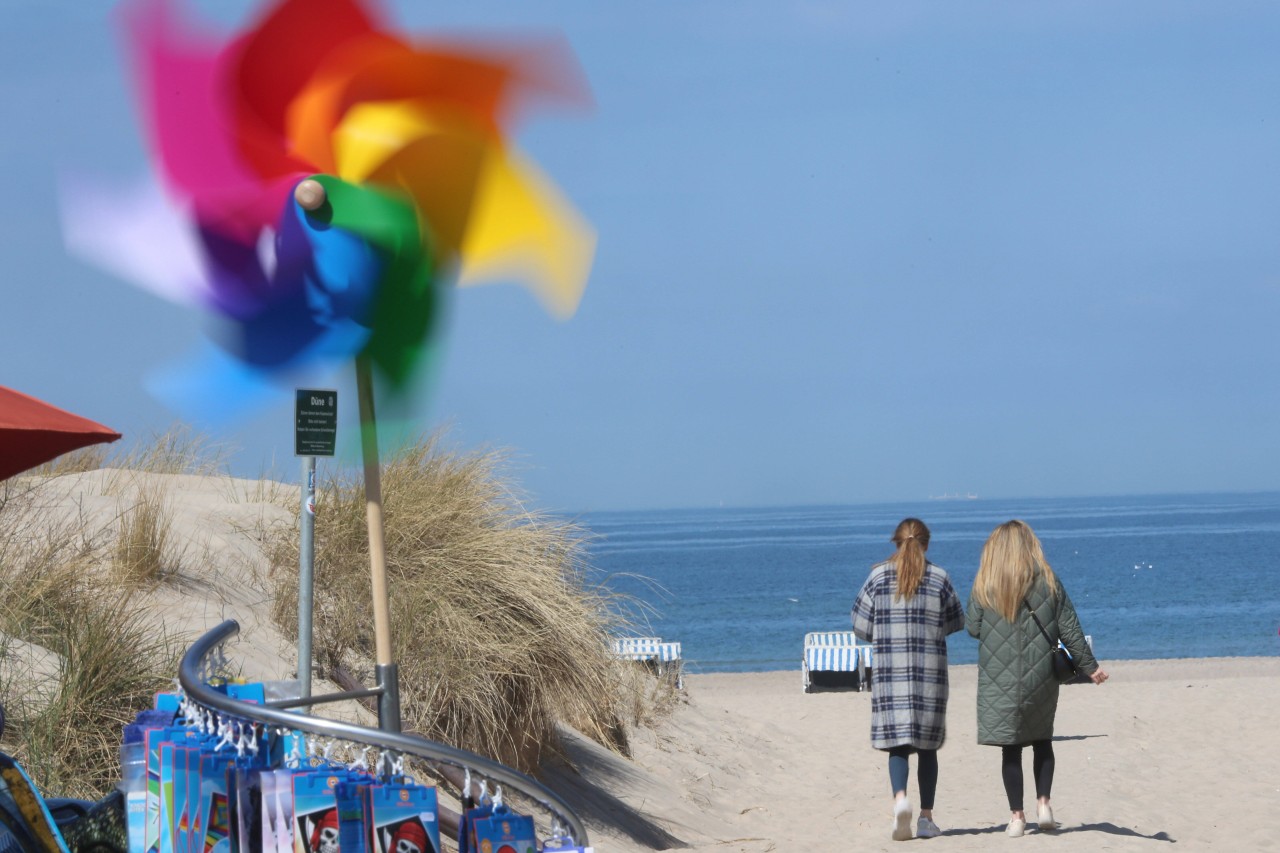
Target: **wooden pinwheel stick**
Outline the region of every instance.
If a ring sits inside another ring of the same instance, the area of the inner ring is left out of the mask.
[[[400,732],[398,685],[398,668],[392,659],[389,599],[387,580],[385,537],[371,365],[368,356],[361,355],[356,358],[357,387],[361,427],[361,441],[365,481],[367,524],[369,540],[375,635],[376,668],[379,687],[379,727],[387,731]]]

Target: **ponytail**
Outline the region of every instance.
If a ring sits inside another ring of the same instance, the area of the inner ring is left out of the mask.
[[[892,539],[898,547],[897,553],[891,559],[896,569],[898,584],[894,600],[909,600],[913,598],[924,576],[926,561],[925,553],[928,547],[930,535],[928,529],[921,520],[909,517],[899,524]]]
[[[926,560],[924,550],[916,539],[910,538],[900,545],[897,553],[893,559],[897,570],[898,585],[895,600],[910,600],[914,595],[923,577]]]

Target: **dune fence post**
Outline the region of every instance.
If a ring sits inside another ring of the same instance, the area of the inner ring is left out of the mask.
[[[375,635],[376,670],[379,689],[378,706],[379,726],[383,731],[400,732],[401,728],[398,688],[398,669],[392,658],[389,598],[387,584],[385,538],[381,491],[380,465],[378,452],[371,363],[367,356],[361,355],[355,360],[361,429],[361,442],[364,473]]]

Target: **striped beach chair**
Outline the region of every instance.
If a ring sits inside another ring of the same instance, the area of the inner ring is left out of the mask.
[[[805,637],[802,661],[802,681],[804,692],[812,692],[813,686],[812,673],[833,672],[854,673],[858,690],[864,690],[869,683],[868,679],[871,662],[871,648],[866,645],[859,645],[855,635],[850,631],[810,632]]]
[[[631,637],[627,638],[615,638],[612,642],[614,655],[620,659],[644,662],[652,667],[660,676],[674,671],[677,689],[683,689],[683,677],[682,646],[680,642],[665,642],[659,637]]]
[[[613,652],[615,656],[625,660],[652,661],[657,660],[659,653],[659,649],[663,642],[659,637],[628,637],[626,638],[614,638],[613,643]]]
[[[658,653],[658,670],[661,675],[669,671],[673,671],[675,676],[675,682],[677,689],[683,689],[683,672],[682,647],[680,642],[664,642],[659,644]]]

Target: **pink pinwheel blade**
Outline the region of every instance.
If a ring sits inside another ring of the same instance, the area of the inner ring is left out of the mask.
[[[256,230],[275,219],[294,180],[268,182],[248,168],[236,147],[223,72],[225,67],[224,47],[189,23],[183,22],[167,0],[137,0],[121,7],[120,18],[134,58],[138,90],[153,149],[172,192],[194,204],[196,216],[206,224],[212,224],[250,243],[256,238]],[[305,165],[294,165],[294,172],[306,172]]]

